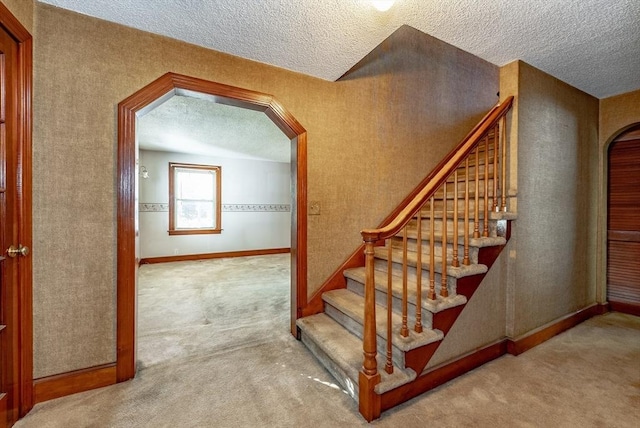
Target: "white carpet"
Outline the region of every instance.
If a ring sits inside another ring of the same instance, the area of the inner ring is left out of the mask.
[[[139,311],[140,371],[132,381],[39,404],[15,426],[21,428],[104,427],[340,427],[369,426],[359,415],[355,402],[341,390],[308,350],[289,334],[289,255],[270,256],[142,266]],[[505,356],[386,413],[370,425],[384,427],[622,427],[637,428],[640,420],[640,318],[612,313],[592,319],[517,357]]]

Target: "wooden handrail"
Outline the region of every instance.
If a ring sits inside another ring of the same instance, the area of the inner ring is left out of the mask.
[[[360,406],[362,414],[370,414],[370,404],[375,398],[374,386],[380,381],[377,358],[375,259],[377,254],[375,248],[384,242],[387,250],[386,349],[385,371],[393,374],[393,335],[398,334],[404,338],[409,337],[409,271],[409,227],[416,242],[410,252],[415,253],[415,296],[412,303],[415,308],[415,325],[411,329],[418,334],[422,332],[422,264],[423,240],[430,242],[424,249],[429,252],[429,286],[425,297],[433,302],[455,298],[455,289],[449,290],[448,267],[460,268],[458,251],[459,235],[463,235],[463,265],[468,266],[470,262],[469,248],[470,234],[469,227],[473,224],[473,238],[480,238],[479,221],[483,219],[482,236],[489,237],[489,211],[506,211],[506,115],[513,103],[513,96],[493,107],[462,141],[454,148],[382,224],[379,228],[362,230],[365,260],[363,351],[364,360],[360,378]],[[399,261],[402,288],[400,292],[401,321],[392,326],[394,246],[392,240],[401,238]],[[459,229],[459,187],[458,172],[464,174],[463,228]],[[423,234],[422,218],[427,202],[429,222],[426,240]],[[470,180],[474,180],[473,213],[470,208]],[[448,180],[452,177],[452,198],[448,195],[447,188]],[[436,292],[435,276],[437,268],[440,274],[439,288]],[[452,221],[452,240],[448,239],[449,232],[447,224]],[[441,254],[436,268],[436,243]],[[470,177],[470,161],[473,162],[473,177]],[[449,201],[452,202],[452,218],[449,213]],[[439,226],[439,237],[435,233],[436,222]],[[448,259],[448,246],[451,246],[451,260]],[[502,201],[498,205],[498,188]],[[435,210],[436,200],[442,206]],[[493,193],[490,207],[489,191]],[[415,217],[415,225],[408,225]],[[484,183],[480,189],[480,179]],[[480,168],[484,169],[481,177]]]
[[[361,231],[364,242],[376,242],[396,235],[413,217],[431,196],[472,150],[488,130],[496,124],[509,110],[513,102],[513,96],[509,96],[505,101],[494,106],[489,112],[455,148],[441,161],[427,177],[427,183],[407,205],[401,210],[397,216],[386,225],[377,229],[365,229]]]

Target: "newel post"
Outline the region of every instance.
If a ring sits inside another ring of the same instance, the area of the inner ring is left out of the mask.
[[[366,269],[365,292],[365,303],[363,347],[364,360],[362,370],[359,375],[359,410],[365,419],[369,422],[380,417],[380,396],[376,394],[374,388],[380,381],[380,373],[378,372],[376,359],[377,351],[375,300],[374,246],[376,238],[365,236],[365,263]]]

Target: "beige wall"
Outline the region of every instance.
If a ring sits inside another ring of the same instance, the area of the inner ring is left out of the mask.
[[[606,301],[606,252],[607,230],[607,171],[609,143],[623,131],[632,125],[640,123],[640,90],[627,93],[600,100],[599,139],[599,148],[598,181],[599,185],[598,222],[598,248],[597,255],[598,259],[597,268],[598,299],[601,303]]]
[[[116,190],[116,106],[120,101],[168,71],[189,75],[274,95],[308,131],[308,200],[320,202],[321,215],[309,217],[308,234],[309,292],[313,292],[360,243],[360,229],[377,225],[492,105],[498,88],[498,67],[405,26],[340,83],[328,82],[38,4],[36,8],[34,92],[34,374],[36,378],[115,361]]]
[[[428,365],[432,367],[502,339],[505,335],[515,339],[564,316],[596,302],[597,189],[598,135],[598,100],[521,61],[517,61],[500,68],[500,95],[502,99],[514,95],[515,100],[509,119],[508,133],[510,137],[509,168],[513,175],[508,187],[509,195],[517,198],[517,205],[510,205],[510,211],[518,213],[518,219],[513,222],[511,239]]]
[[[515,257],[515,263],[510,265],[512,282],[508,286],[508,313],[507,335],[517,337],[596,301],[596,287],[597,177],[596,171],[598,159],[598,100],[520,61],[509,71],[517,73],[518,87],[517,119],[518,218],[515,222],[511,256]]]
[[[456,359],[463,355],[504,339],[507,313],[506,308],[506,287],[508,283],[509,266],[509,254],[514,242],[509,241],[493,265],[472,297],[468,302],[432,358],[427,365],[426,370]]]
[[[21,23],[33,36],[34,12],[34,0],[0,0]]]

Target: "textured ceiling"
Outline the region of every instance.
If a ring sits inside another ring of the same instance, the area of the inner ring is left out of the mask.
[[[136,127],[140,149],[188,153],[209,156],[265,160],[289,163],[291,142],[283,133],[264,113],[215,103],[209,100],[179,95],[175,95],[139,119]]]
[[[38,0],[46,3],[110,21],[328,80],[335,81],[402,25],[406,24],[500,66],[520,59],[600,99],[640,88],[640,0],[400,0],[387,12],[377,12],[368,0],[266,0],[256,1],[220,0]],[[274,124],[262,113],[216,104],[206,100],[182,96],[175,96],[140,119],[138,130],[140,147],[144,149],[186,152],[196,154],[290,162],[290,142]]]
[[[640,88],[640,0],[400,0],[387,12],[377,12],[368,0],[272,0],[266,1],[208,0],[41,0],[39,1],[128,26],[155,33],[328,80],[336,80],[400,26],[406,24],[465,50],[499,66],[520,59],[598,98],[602,98]]]

